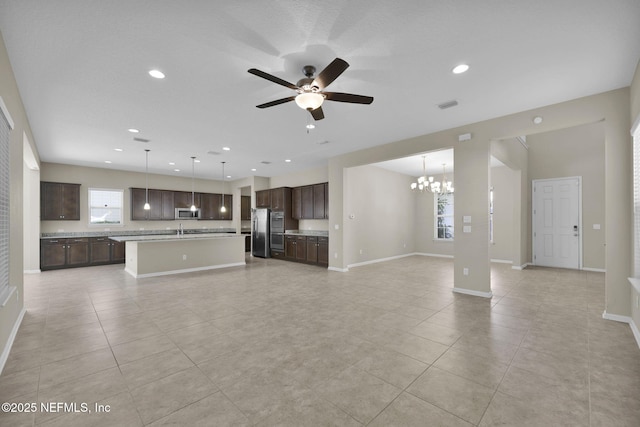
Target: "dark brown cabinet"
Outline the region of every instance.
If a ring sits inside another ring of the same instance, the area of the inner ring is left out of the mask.
[[[271,190],[259,190],[261,191],[256,191],[256,207],[259,208],[271,208]]]
[[[317,263],[322,266],[328,266],[329,262],[329,254],[328,237],[318,237]]]
[[[147,199],[146,193],[146,189],[136,188],[130,188],[131,198],[131,220],[173,220],[175,216],[173,192],[169,191],[152,189],[148,189],[148,199],[150,206],[150,210],[144,210],[144,205]]]
[[[271,195],[270,193],[271,201],[271,209],[278,211],[286,211],[287,206],[291,206],[287,203],[290,199],[290,188],[284,187],[279,188],[271,189]]]
[[[193,205],[200,209],[200,193],[195,193],[180,191],[174,191],[174,208],[189,208]]]
[[[318,184],[296,187],[292,189],[292,217],[298,219],[328,219],[328,183],[320,183]]]
[[[249,196],[241,196],[241,220],[251,220],[251,197]]]
[[[41,240],[41,270],[46,270],[50,269],[76,267],[89,265],[90,257],[89,238],[70,238],[68,239],[53,239]]]
[[[320,184],[315,184],[313,187],[313,207],[314,205],[313,218],[316,219],[327,219],[326,208],[326,193],[327,183],[322,183]]]
[[[224,205],[226,209],[226,212],[221,212],[222,200],[222,194],[203,193],[199,193],[197,199],[198,197],[200,201],[201,215],[201,219],[208,220],[228,220],[232,219],[232,195],[224,195]]]
[[[147,198],[146,193],[146,189],[138,188],[131,188],[131,220],[175,220],[175,208],[189,208],[193,201],[196,207],[201,209],[201,219],[208,220],[231,220],[233,211],[233,199],[231,194],[224,195],[225,205],[227,209],[227,213],[220,213],[222,195],[211,193],[195,193],[180,191],[163,190],[153,189],[148,189],[148,198],[150,205],[150,210],[144,210],[144,205]]]
[[[124,249],[125,247],[125,242],[117,242],[105,236],[93,237],[89,239],[90,247],[90,265],[95,265],[115,263],[121,263],[125,261]]]
[[[41,182],[41,220],[80,220],[80,184],[48,182]]]
[[[285,250],[284,257],[286,260],[318,265],[328,267],[328,237],[320,236],[286,235],[285,238]]]
[[[81,238],[41,239],[41,245],[40,262],[41,270],[46,270],[77,267],[115,263],[123,263],[125,260],[125,243],[112,241],[107,236],[98,236],[100,237]]]

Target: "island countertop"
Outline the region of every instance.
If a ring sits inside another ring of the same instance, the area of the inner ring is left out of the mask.
[[[143,241],[176,241],[197,240],[204,239],[237,238],[245,238],[245,235],[233,233],[203,233],[201,234],[190,234],[178,235],[174,234],[168,235],[162,235],[158,234],[154,235],[136,235],[114,236],[108,237],[112,240],[120,242]]]

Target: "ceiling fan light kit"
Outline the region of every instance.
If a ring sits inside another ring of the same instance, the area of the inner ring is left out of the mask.
[[[330,92],[322,91],[328,86],[348,68],[349,64],[340,58],[336,58],[323,70],[314,78],[315,67],[308,65],[304,66],[302,70],[306,77],[300,80],[295,84],[289,82],[267,73],[254,68],[248,70],[249,73],[296,91],[298,95],[288,97],[258,105],[257,108],[266,108],[293,101],[301,108],[309,111],[314,120],[320,120],[324,118],[324,114],[322,110],[322,105],[325,100],[340,102],[362,104],[371,104],[374,97],[346,93]]]

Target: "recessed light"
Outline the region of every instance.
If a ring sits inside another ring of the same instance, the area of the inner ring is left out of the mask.
[[[223,147],[222,149],[225,151],[230,151],[231,150],[230,147]]]
[[[310,130],[315,128],[315,125],[312,123],[309,124],[308,125],[307,123],[306,128]]]
[[[195,164],[196,163],[200,163],[200,160],[198,159],[194,159]]]
[[[128,131],[132,133],[139,133],[139,130],[134,128],[129,128]]]
[[[289,163],[292,161],[290,159],[286,159],[285,162]]]
[[[180,172],[180,169],[174,169],[174,172]]]
[[[465,72],[469,70],[469,65],[465,64],[461,64],[453,68],[452,72],[455,74],[460,74]]]
[[[533,123],[537,125],[542,123],[543,122],[543,118],[540,116],[535,116],[532,121],[533,121]]]
[[[169,162],[168,164],[172,166],[176,165],[175,164],[175,162]]]
[[[252,168],[251,171],[254,172],[258,170],[256,168]]]
[[[121,152],[123,152],[123,149],[121,148],[115,148],[114,151]]]
[[[227,175],[226,178],[229,179],[233,177],[231,175]]]
[[[149,71],[149,75],[157,79],[163,79],[165,78],[165,74],[159,70],[155,69]]]
[[[106,159],[105,163],[109,164],[113,163],[111,161],[107,160]]]

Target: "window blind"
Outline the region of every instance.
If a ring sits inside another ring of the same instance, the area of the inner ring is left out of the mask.
[[[634,277],[640,277],[640,132],[636,132],[633,141],[633,168],[634,190]]]
[[[5,115],[1,108],[0,111],[0,304],[3,304],[9,290],[9,243],[10,223],[9,219],[10,207],[10,174],[9,151],[9,135],[10,129],[9,120]]]

